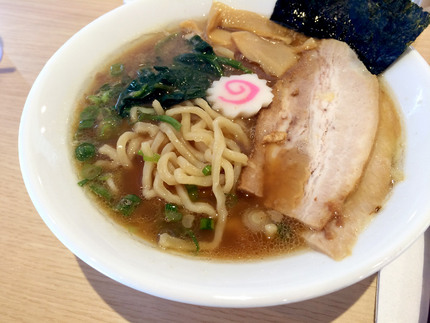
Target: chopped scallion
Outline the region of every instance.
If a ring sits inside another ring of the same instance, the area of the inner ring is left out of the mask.
[[[99,112],[99,108],[97,106],[91,105],[89,106],[87,106],[80,114],[80,120],[95,120],[97,117]]]
[[[93,164],[84,164],[81,170],[81,176],[85,179],[91,180],[97,177],[101,174],[102,170],[102,168]]]
[[[110,74],[113,76],[117,76],[121,75],[124,69],[124,65],[120,63],[116,63],[118,64],[113,64],[110,68]]]
[[[194,202],[198,200],[199,198],[199,193],[197,185],[186,184],[185,186],[187,190],[190,200]]]
[[[80,181],[79,180],[78,185],[82,187],[90,181],[89,179],[84,179]]]
[[[95,194],[101,197],[107,201],[109,201],[112,199],[112,195],[110,191],[105,187],[102,185],[96,183],[92,183],[89,187]]]
[[[110,173],[103,173],[105,174],[101,174],[97,179],[100,181],[105,181],[112,177],[112,174]]]
[[[214,220],[211,218],[201,218],[200,221],[200,229],[203,230],[213,230],[214,228]]]
[[[88,129],[93,127],[95,123],[95,119],[89,119],[85,120],[80,120],[78,127],[78,129],[82,130],[83,129]]]
[[[196,252],[198,252],[200,250],[199,243],[193,231],[189,230],[188,230],[184,233],[188,236],[189,236],[195,245],[196,247]]]
[[[207,165],[202,169],[202,173],[206,176],[212,175],[211,174],[211,165]]]
[[[141,199],[137,196],[133,194],[129,194],[123,197],[122,197],[115,207],[115,211],[116,210],[120,212],[125,216],[130,216],[141,202]]]
[[[103,140],[111,138],[117,131],[119,127],[120,123],[120,119],[116,117],[112,116],[108,116],[100,122],[97,128],[97,138],[101,140]]]
[[[144,114],[140,114],[139,119],[141,120],[139,121],[146,120],[159,121],[167,123],[171,125],[175,130],[180,131],[182,125],[181,124],[181,123],[172,117],[165,115],[156,115]]]
[[[165,206],[165,221],[170,222],[177,222],[181,220],[182,218],[182,214],[180,213],[177,205],[169,203],[168,202]]]
[[[102,103],[107,103],[110,98],[111,94],[110,91],[104,91],[106,92],[101,92],[100,98]]]
[[[102,102],[101,98],[97,95],[89,95],[87,98],[91,103],[96,105],[100,105]]]
[[[230,58],[218,56],[216,56],[216,60],[220,63],[224,65],[230,66],[234,68],[242,71],[249,74],[249,73],[253,73],[253,71],[247,68],[240,62]]]
[[[160,155],[156,153],[155,153],[151,156],[144,155],[142,151],[140,150],[136,153],[141,156],[142,156],[144,161],[147,162],[152,162],[157,163],[160,158]]]
[[[100,88],[99,91],[107,91],[111,89],[111,87],[109,83],[107,83],[103,84]]]
[[[109,90],[107,91],[102,91],[100,92],[96,95],[91,95],[87,96],[87,100],[89,101],[93,104],[97,106],[99,106],[103,104],[108,102],[111,97],[111,91]]]
[[[80,161],[84,161],[88,160],[93,157],[94,157],[96,153],[96,149],[94,145],[90,143],[86,142],[84,142],[76,147],[75,152],[75,157]]]
[[[144,154],[143,159],[143,160],[147,162],[152,162],[156,163],[160,159],[160,155],[155,153],[154,155],[150,156],[145,156]]]

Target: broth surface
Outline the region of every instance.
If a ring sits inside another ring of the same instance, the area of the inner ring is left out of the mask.
[[[80,117],[85,109],[92,104],[87,98],[97,93],[107,84],[112,88],[124,88],[136,75],[136,71],[146,66],[164,66],[172,63],[173,57],[188,50],[185,38],[180,29],[175,31],[161,32],[148,36],[118,57],[107,64],[95,75],[93,83],[85,93],[76,110],[75,121],[72,127],[74,146],[81,142],[97,142],[96,147],[106,144],[114,147],[120,135],[131,129],[132,125],[127,119],[114,119],[118,126],[113,135],[105,136],[100,134],[100,127],[80,129]],[[245,259],[258,259],[287,254],[308,248],[300,234],[309,229],[297,220],[284,216],[277,224],[277,235],[269,237],[262,232],[254,232],[244,225],[243,215],[248,210],[261,210],[266,211],[262,199],[239,191],[227,195],[228,219],[220,246],[213,251],[200,250],[197,254],[203,257],[234,260]],[[119,191],[114,196],[133,194],[143,199],[133,213],[126,216],[112,208],[112,204],[88,189],[89,194],[106,214],[134,234],[156,245],[160,234],[165,233],[184,238],[189,231],[185,231],[181,222],[167,223],[164,218],[165,201],[159,198],[146,199],[142,198],[142,175],[144,162],[142,158],[135,158],[131,167],[127,168],[122,167],[109,171],[108,177],[114,180]],[[286,157],[290,162],[282,165],[269,165],[273,167],[279,167],[291,180],[291,186],[287,188],[295,196],[301,196],[300,188],[293,184],[301,179],[303,168],[301,164],[306,163],[306,157],[297,153]],[[199,230],[200,214],[194,214],[195,220],[190,229],[194,234],[196,241],[209,241],[213,239],[214,230]],[[272,87],[277,79],[267,74],[255,64],[242,57],[239,53],[235,53],[235,58],[251,69],[262,78],[268,80],[268,85]],[[396,108],[389,96],[383,95],[384,101],[390,108],[385,110],[384,118],[399,120]],[[199,201],[205,201],[215,206],[216,202],[210,188],[198,188]],[[244,125],[247,134],[252,141],[256,117],[241,119],[236,121]],[[265,186],[268,192],[273,192],[272,199],[275,200],[283,197],[276,196],[277,186],[275,178],[266,179]],[[124,70],[117,76],[111,76],[110,67],[121,63]],[[396,131],[393,132],[393,140],[399,142],[401,135],[401,122],[395,122]],[[84,164],[77,161],[77,172],[82,174]],[[226,71],[227,75],[239,73],[229,67]],[[110,98],[108,104],[114,105],[117,98]],[[304,36],[298,36],[297,42],[305,42]],[[104,155],[96,154],[96,159],[106,159]],[[182,214],[190,213],[180,207]],[[289,202],[294,205],[294,199]],[[244,150],[247,155],[251,152]]]

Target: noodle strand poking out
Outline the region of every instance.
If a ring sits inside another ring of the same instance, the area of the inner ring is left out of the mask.
[[[127,132],[119,137],[116,148],[105,145],[99,149],[99,153],[106,155],[111,161],[113,167],[129,167],[133,161],[139,149],[146,156],[160,155],[158,162],[146,161],[143,166],[142,187],[142,193],[145,198],[163,198],[167,203],[172,203],[185,207],[188,211],[207,216],[215,220],[215,229],[213,241],[199,243],[200,250],[206,250],[215,249],[221,242],[227,217],[226,194],[234,191],[242,168],[247,164],[248,158],[240,149],[238,142],[244,147],[249,147],[249,140],[242,127],[214,111],[204,99],[196,99],[173,107],[165,112],[158,101],[153,102],[153,109],[134,107],[130,110],[130,115],[135,124],[132,131]],[[216,199],[216,206],[201,201],[197,202],[190,200],[185,184],[191,184],[200,187],[211,187]],[[192,241],[174,237],[167,233],[161,233],[159,241],[160,247],[187,250],[196,250],[196,245]],[[181,123],[181,130],[177,131],[170,124],[161,122],[157,125],[144,122],[138,122],[138,113],[150,113],[163,114],[173,117]],[[206,176],[202,170],[206,165],[211,165],[211,174]]]

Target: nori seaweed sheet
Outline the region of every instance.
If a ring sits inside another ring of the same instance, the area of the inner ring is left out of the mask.
[[[430,14],[422,10],[422,8],[408,0],[278,0],[270,20],[302,33],[308,36],[322,39],[327,38],[332,38],[344,41],[350,45],[371,73],[378,74],[382,72],[396,60],[430,23]]]

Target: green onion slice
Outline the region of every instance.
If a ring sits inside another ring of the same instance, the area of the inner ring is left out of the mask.
[[[105,187],[102,185],[96,183],[92,183],[89,187],[94,193],[107,201],[109,201],[112,199],[112,195],[110,191]]]
[[[226,65],[242,71],[249,74],[252,73],[253,73],[253,71],[247,68],[240,62],[230,58],[218,56],[216,56],[216,60],[220,63],[224,65]]]
[[[111,116],[107,116],[100,122],[97,128],[97,138],[101,140],[110,138],[117,132],[120,125],[120,121],[121,120],[116,117]]]
[[[93,127],[95,123],[95,119],[88,119],[84,120],[80,120],[78,127],[79,130],[92,128]]]
[[[116,210],[120,212],[125,216],[130,216],[138,206],[140,204],[141,200],[137,195],[132,194],[128,194],[120,199],[120,200],[115,207],[115,211]]]
[[[182,219],[182,215],[179,211],[179,209],[177,205],[169,203],[168,202],[165,206],[165,221],[170,222],[177,222],[181,220]]]
[[[196,247],[196,251],[197,253],[200,249],[199,243],[193,231],[192,230],[188,230],[184,233],[188,236],[189,236],[195,245]]]
[[[108,83],[106,83],[102,85],[99,89],[99,91],[109,91],[111,89],[111,85]]]
[[[88,160],[93,157],[94,157],[96,153],[96,149],[94,145],[90,143],[86,142],[84,142],[76,147],[75,152],[75,157],[80,161],[84,161]]]
[[[207,165],[202,169],[202,173],[206,176],[212,175],[211,174],[211,165]]]
[[[109,91],[103,91],[105,92],[101,92],[100,97],[102,103],[107,103],[109,101],[111,94],[111,92]]]
[[[91,103],[96,105],[100,105],[102,102],[101,98],[97,95],[90,95],[88,96],[87,97],[87,98]]]
[[[79,180],[78,185],[82,187],[90,181],[89,179],[84,179],[80,181]]]
[[[91,102],[93,104],[97,106],[99,106],[108,102],[111,97],[111,90],[106,90],[108,91],[102,91],[100,92],[96,95],[91,95],[87,96],[87,100]]]
[[[203,230],[213,230],[214,228],[214,220],[211,218],[201,218],[200,221],[200,229]]]
[[[99,109],[97,106],[91,105],[89,106],[87,106],[80,114],[80,120],[95,120],[97,117],[99,113]]]
[[[141,156],[142,156],[144,161],[147,162],[152,162],[157,163],[159,160],[161,156],[159,154],[155,153],[151,156],[144,155],[144,153],[140,150],[136,153]]]
[[[181,127],[182,126],[180,122],[173,118],[173,117],[165,115],[156,115],[144,114],[140,114],[141,115],[139,117],[140,121],[145,120],[158,121],[167,123],[171,125],[175,130],[180,131]]]
[[[84,164],[81,170],[81,174],[82,178],[90,180],[94,179],[100,175],[102,171],[102,168],[93,164]]]
[[[122,74],[124,70],[124,65],[120,63],[116,63],[118,64],[113,64],[110,68],[110,74],[113,76],[118,76]]]
[[[194,202],[198,200],[199,198],[199,191],[197,185],[187,184],[185,186],[187,190],[190,200]]]

